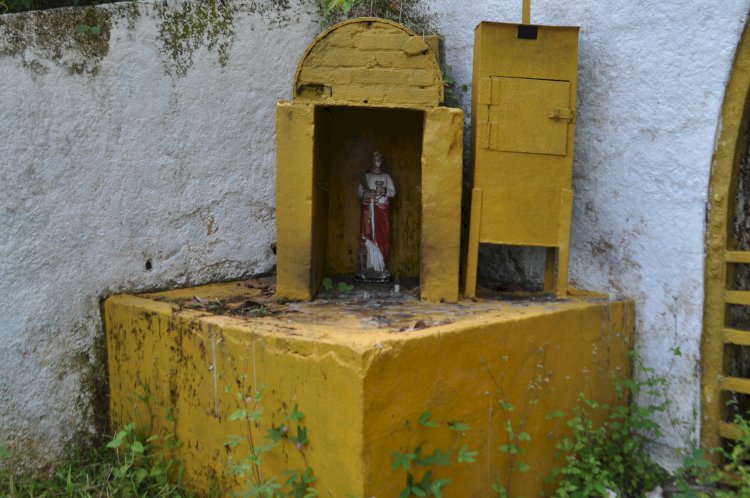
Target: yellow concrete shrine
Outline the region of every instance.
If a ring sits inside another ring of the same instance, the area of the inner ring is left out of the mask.
[[[473,161],[473,186],[466,272],[465,295],[475,296],[479,243],[547,247],[544,290],[555,292],[558,297],[564,297],[567,289],[569,244],[572,208],[572,178],[578,58],[578,27],[539,26],[528,24],[529,10],[526,2],[524,12],[525,24],[513,24],[482,22],[476,29],[473,76],[471,150]]]
[[[475,463],[436,467],[436,478],[452,478],[444,497],[487,498],[496,479],[510,484],[510,496],[536,496],[543,490],[550,494],[552,485],[542,482],[556,462],[554,444],[569,429],[565,422],[571,416],[579,393],[603,402],[613,402],[612,377],[629,375],[628,351],[633,329],[633,303],[589,295],[560,300],[479,301],[456,304],[426,303],[415,298],[383,303],[373,312],[372,302],[354,297],[282,305],[241,281],[137,296],[113,296],[103,303],[110,375],[110,414],[114,428],[133,421],[156,436],[172,433],[183,443],[173,454],[184,463],[184,481],[198,491],[220,490],[225,496],[248,487],[249,476],[239,478],[230,472],[230,463],[247,455],[246,443],[231,449],[232,435],[247,435],[245,423],[229,419],[253,388],[264,384],[263,417],[253,429],[256,444],[265,444],[265,430],[282,422],[295,403],[304,414],[310,442],[305,456],[317,479],[315,486],[322,497],[395,497],[405,485],[406,472],[391,470],[393,451],[409,452],[422,442],[426,453],[466,446],[478,452]],[[529,434],[532,440],[520,443],[531,472],[520,472],[498,447],[506,443],[505,420]],[[278,448],[263,457],[263,476],[283,478],[282,471],[304,469],[306,463],[292,450]],[[250,301],[265,305],[265,313],[255,317],[225,316],[210,311],[215,302],[227,308]],[[456,420],[472,426],[465,432],[421,428],[416,419],[427,410],[438,423]],[[503,411],[500,400],[514,405],[514,412]],[[565,417],[550,419],[549,414],[564,411]]]
[[[355,194],[361,175],[365,172],[371,152],[378,149],[386,159],[386,168],[400,190],[391,207],[391,231],[392,247],[387,267],[399,278],[420,278],[420,298],[431,301],[457,302],[459,293],[460,219],[462,167],[463,111],[443,106],[443,80],[436,56],[424,39],[396,22],[372,18],[360,18],[340,23],[319,35],[304,54],[295,75],[293,100],[277,103],[277,296],[297,300],[310,300],[315,296],[324,276],[355,274],[359,241],[359,201]]]
[[[524,2],[524,26],[485,23],[478,28],[474,124],[472,138],[475,161],[466,294],[474,295],[479,242],[548,246],[546,286],[567,299],[541,296],[511,299],[490,294],[458,303],[459,281],[463,112],[443,107],[443,82],[432,42],[389,20],[365,18],[343,22],[319,35],[301,59],[294,83],[294,99],[277,104],[277,277],[144,294],[111,296],[103,305],[108,354],[111,423],[115,429],[132,421],[153,435],[173,434],[183,444],[171,451],[184,465],[184,481],[200,493],[226,495],[248,489],[250,477],[233,474],[230,467],[248,455],[248,443],[229,444],[238,435],[262,445],[267,430],[282,423],[295,405],[304,413],[309,441],[302,454],[279,447],[262,456],[262,477],[284,480],[283,471],[313,468],[319,497],[397,497],[406,484],[406,472],[392,469],[394,452],[453,450],[464,447],[477,452],[475,463],[436,467],[435,479],[451,478],[445,497],[488,498],[495,482],[507,487],[509,497],[551,494],[554,483],[544,482],[556,462],[554,449],[581,394],[601,402],[614,402],[613,377],[628,377],[634,313],[632,302],[566,290],[570,218],[570,187],[576,78],[577,29],[529,26],[529,1]],[[356,271],[360,202],[354,192],[372,151],[381,151],[399,192],[390,209],[392,246],[387,268],[398,277],[419,279],[418,287],[390,293],[390,286],[319,291],[324,276],[351,275]],[[503,451],[509,425],[529,436],[518,443],[531,470],[523,473],[518,458]],[[441,431],[420,426],[416,420],[426,411],[437,422],[459,421],[471,430]],[[262,407],[262,416],[247,425],[231,415],[249,405]],[[265,396],[257,405],[254,395],[263,385]]]

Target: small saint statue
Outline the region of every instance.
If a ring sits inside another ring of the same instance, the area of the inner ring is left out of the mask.
[[[357,193],[361,203],[359,261],[359,271],[356,276],[357,280],[368,282],[384,282],[390,280],[390,274],[385,264],[388,254],[390,239],[389,199],[396,195],[395,187],[391,177],[383,170],[383,158],[380,152],[376,151],[372,153],[369,171],[363,175],[357,189]]]

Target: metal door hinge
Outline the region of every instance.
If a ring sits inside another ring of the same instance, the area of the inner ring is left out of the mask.
[[[554,107],[553,114],[549,116],[549,118],[558,121],[565,121],[569,123],[574,123],[576,116],[576,110],[567,108]]]

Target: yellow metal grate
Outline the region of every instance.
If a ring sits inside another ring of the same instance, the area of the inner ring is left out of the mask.
[[[730,229],[737,186],[740,160],[747,150],[748,106],[748,90],[750,86],[750,35],[746,26],[737,52],[732,73],[726,92],[722,113],[722,127],[712,166],[707,231],[707,248],[705,272],[705,301],[702,352],[702,445],[708,449],[720,447],[722,439],[736,439],[737,427],[729,421],[730,415],[725,404],[728,395],[750,395],[750,379],[730,374],[730,353],[733,346],[750,346],[750,332],[729,327],[729,307],[735,305],[750,306],[750,291],[732,289],[729,283],[734,281],[734,268],[736,264],[750,264],[750,251],[738,251]],[[719,458],[718,453],[706,453],[714,458]]]

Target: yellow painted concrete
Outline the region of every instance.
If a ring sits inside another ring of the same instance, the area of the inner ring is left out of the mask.
[[[266,384],[262,428],[280,420],[283,404],[297,403],[306,416],[310,442],[306,456],[318,479],[317,486],[321,496],[397,496],[406,475],[391,470],[391,453],[424,442],[424,450],[465,444],[479,451],[476,464],[437,468],[437,476],[454,479],[444,496],[487,498],[491,481],[511,477],[511,496],[537,496],[554,461],[554,440],[568,430],[563,419],[546,420],[544,416],[556,409],[570,414],[578,392],[603,401],[612,398],[611,373],[628,374],[627,349],[632,337],[633,311],[631,302],[587,296],[558,300],[495,301],[482,299],[458,304],[429,303],[405,297],[386,300],[378,307],[355,296],[328,302],[291,303],[283,306],[238,282],[138,296],[124,295],[108,298],[104,305],[110,379],[110,412],[114,428],[133,420],[155,433],[165,434],[174,430],[183,444],[175,454],[185,462],[185,481],[198,489],[221,488],[225,494],[241,485],[228,474],[228,459],[241,457],[241,447],[230,451],[224,444],[232,434],[243,434],[243,425],[226,419],[238,406],[237,398],[223,390],[246,393],[250,386]],[[508,472],[509,461],[496,448],[504,442],[505,416],[498,401],[510,401],[517,409],[508,415],[517,428],[523,417],[532,440],[523,444],[525,461],[533,467],[531,473]],[[194,295],[206,303],[218,298],[225,303],[255,300],[267,304],[270,315],[258,318],[220,316],[187,308]],[[437,432],[417,427],[414,420],[427,409],[436,421],[461,420],[473,427],[465,434]],[[276,453],[262,466],[266,477],[303,465],[296,453]],[[413,330],[420,321],[425,328]]]
[[[567,256],[572,204],[567,197],[571,190],[577,81],[578,27],[536,26],[538,39],[518,39],[519,25],[483,22],[476,28],[472,104],[472,133],[473,187],[482,190],[481,213],[472,212],[470,229],[477,234],[476,240],[469,245],[469,254],[474,256],[480,243],[551,247],[558,251],[556,294],[563,296],[567,285]],[[467,283],[475,282],[475,275],[467,275]],[[474,290],[466,286],[465,293],[472,296]],[[554,269],[554,265],[547,265],[547,270]]]
[[[368,104],[411,107],[415,105],[433,107],[442,104],[444,96],[442,76],[436,55],[434,36],[428,40],[396,22],[375,18],[356,18],[336,25],[321,33],[312,43],[302,58],[297,70],[294,85],[294,98],[332,105],[355,105]]]
[[[314,229],[320,227],[320,217],[313,217],[314,175],[314,107],[306,104],[281,102],[277,106],[277,198],[276,208],[277,234],[277,267],[284,270],[278,272],[278,287],[283,290],[283,295],[290,299],[311,299],[320,280],[313,281],[313,250],[320,250],[321,236],[319,230],[314,233]]]
[[[456,302],[459,294],[461,169],[463,141],[463,111],[441,107],[443,82],[437,59],[438,38],[418,36],[400,24],[381,19],[359,18],[336,25],[316,38],[301,59],[295,80],[295,96],[292,102],[279,102],[277,113],[277,296],[301,301],[314,298],[325,275],[353,275],[357,269],[360,206],[355,191],[374,151],[383,153],[386,169],[396,184],[397,194],[391,201],[391,249],[386,265],[393,276],[401,280],[419,277],[423,300]]]
[[[440,39],[438,35],[433,34],[431,35],[426,35],[422,36],[422,39],[428,46],[433,53],[439,66],[440,62]]]
[[[456,187],[461,185],[463,174],[463,112],[457,109],[443,107],[425,111],[425,120],[424,139],[422,147],[422,216],[421,239],[422,249],[421,272],[421,298],[431,301],[457,302],[459,293],[460,231],[455,229],[461,213],[461,189]]]
[[[722,395],[722,381],[725,371],[727,345],[742,344],[740,337],[727,332],[727,284],[734,281],[732,261],[739,262],[750,261],[750,254],[743,252],[733,252],[734,242],[730,228],[740,163],[747,150],[748,140],[747,136],[750,100],[750,28],[746,25],[735,59],[731,77],[727,87],[722,112],[721,127],[711,172],[706,248],[704,324],[701,361],[702,373],[702,443],[705,448],[710,449],[721,447],[721,424],[728,422],[724,397]],[[711,457],[718,459],[718,453],[707,452]]]

